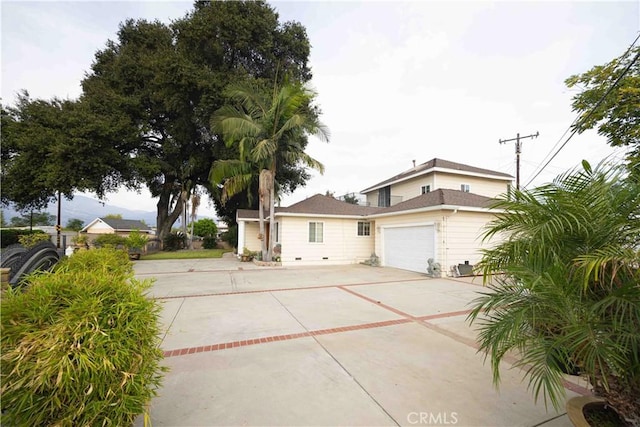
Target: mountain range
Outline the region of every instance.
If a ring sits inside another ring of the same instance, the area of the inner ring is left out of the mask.
[[[125,219],[140,220],[151,226],[156,226],[156,212],[129,209],[107,204],[95,199],[88,197],[77,195],[71,200],[62,199],[61,210],[61,223],[64,227],[69,220],[74,218],[82,220],[86,226],[96,218],[103,217],[110,214],[119,214]],[[8,224],[12,217],[19,216],[23,215],[10,206],[2,206],[4,219]],[[57,217],[57,203],[53,203],[43,210]]]

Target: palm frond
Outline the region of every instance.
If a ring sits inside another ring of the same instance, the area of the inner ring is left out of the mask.
[[[485,276],[495,278],[474,302],[467,320],[477,326],[480,349],[491,362],[495,382],[500,381],[499,368],[505,354],[514,354],[517,360],[515,365],[524,369],[535,399],[542,397],[557,408],[563,399],[562,371],[576,365],[601,390],[608,394],[611,381],[640,381],[640,218],[640,186],[637,179],[622,174],[617,166],[599,165],[594,168],[585,163],[582,170],[568,171],[549,184],[530,190],[513,191],[493,205],[499,212],[483,233],[483,241],[499,241],[483,252],[478,268]]]

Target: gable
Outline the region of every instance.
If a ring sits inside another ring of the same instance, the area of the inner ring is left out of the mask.
[[[137,230],[147,233],[153,232],[152,231],[149,226],[138,220],[134,220],[110,218],[97,218],[81,230],[81,232],[89,232],[93,233],[98,232],[105,232],[109,233],[118,232],[127,232]]]
[[[384,187],[392,185],[431,174],[435,172],[443,172],[458,175],[484,178],[508,182],[512,181],[513,176],[500,172],[476,167],[440,159],[435,158],[431,160],[399,174],[378,183],[361,191],[362,194],[366,194]]]

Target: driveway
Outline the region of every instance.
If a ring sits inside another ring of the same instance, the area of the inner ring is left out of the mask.
[[[572,426],[564,412],[546,411],[543,402],[535,405],[519,370],[503,364],[500,391],[493,388],[491,370],[477,351],[473,331],[465,322],[469,303],[482,288],[471,280],[431,279],[422,274],[388,268],[374,268],[361,265],[291,268],[261,268],[229,258],[218,260],[146,261],[135,263],[137,277],[157,279],[151,294],[163,304],[162,321],[165,332],[162,345],[169,370],[158,396],[151,403],[151,418],[154,426],[334,425],[381,425],[536,426],[555,427]],[[573,377],[568,396],[586,392]]]

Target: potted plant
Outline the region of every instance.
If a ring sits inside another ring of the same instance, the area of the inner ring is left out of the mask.
[[[254,252],[251,251],[246,247],[243,248],[243,252],[241,255],[241,262],[248,262],[252,260],[254,256]]]
[[[469,320],[477,326],[480,348],[491,361],[495,385],[499,383],[500,362],[506,354],[516,354],[515,366],[524,368],[535,398],[541,393],[559,410],[565,398],[563,382],[566,372],[576,369],[589,381],[594,393],[631,425],[640,426],[640,213],[640,180],[638,174],[628,173],[618,167],[602,165],[594,169],[584,161],[582,170],[573,171],[559,177],[553,183],[532,190],[514,191],[494,205],[502,211],[488,227],[484,238],[501,235],[502,242],[485,251],[479,267],[490,290],[475,300]]]
[[[125,241],[125,245],[128,250],[130,260],[139,260],[143,251],[148,239],[149,238],[138,230],[132,230],[129,234]]]
[[[88,249],[88,236],[85,234],[80,234],[81,233],[78,234],[72,238],[72,242],[74,245],[74,251],[80,250],[84,250]]]

